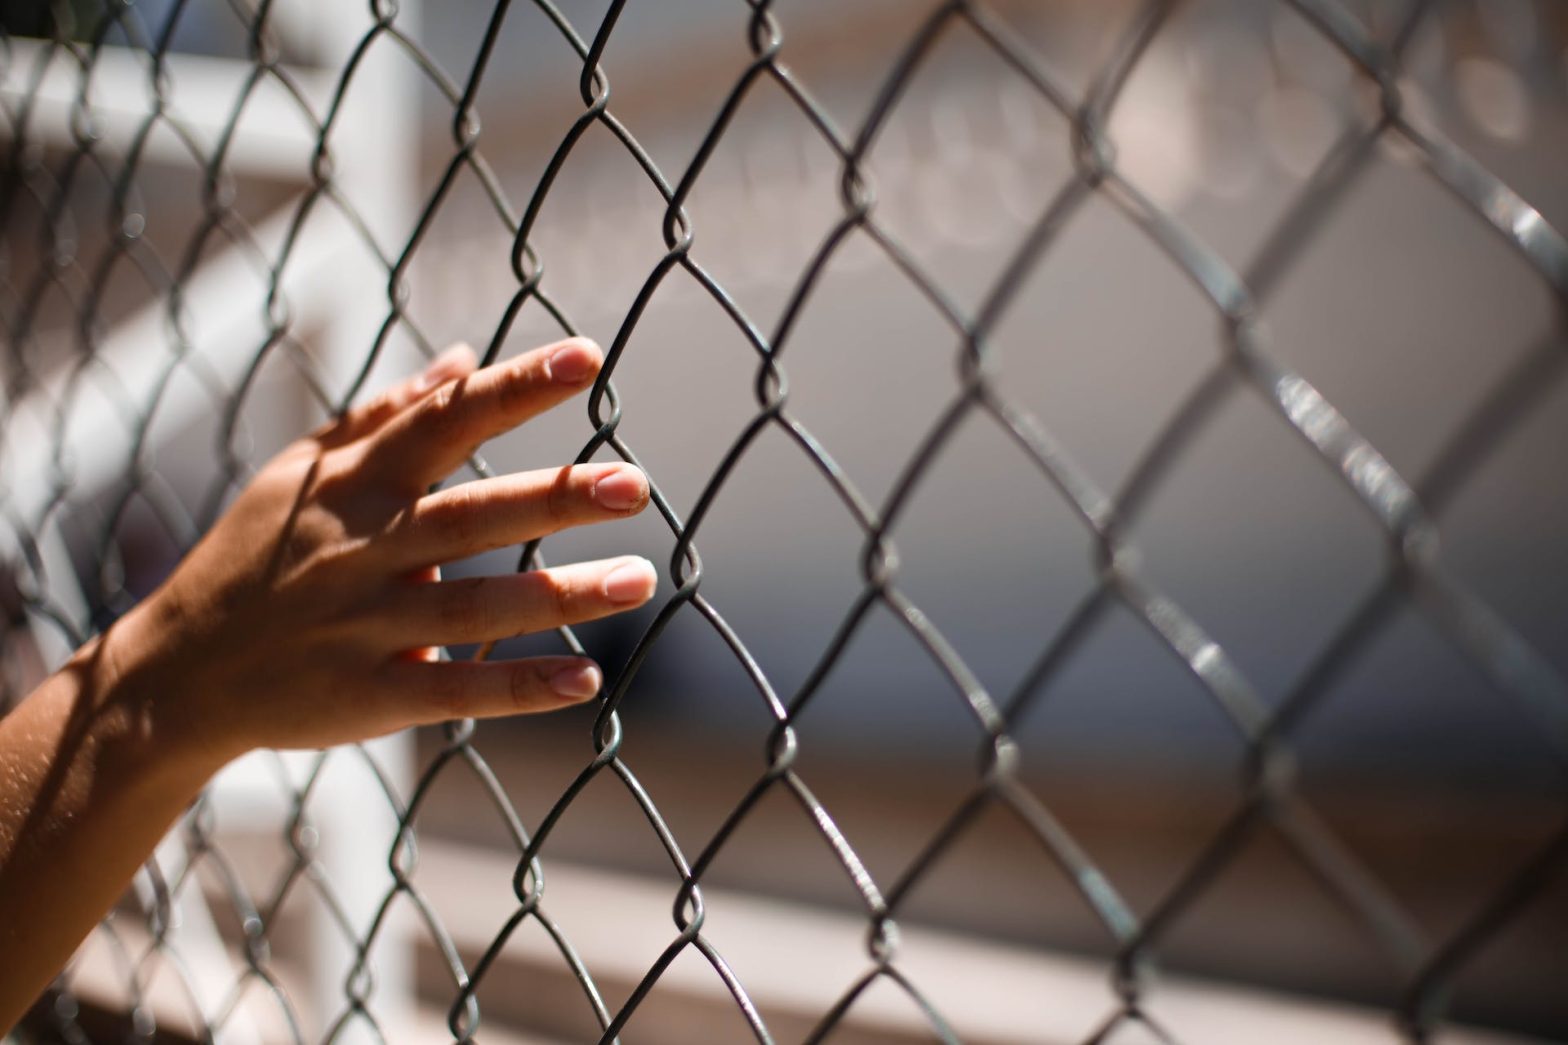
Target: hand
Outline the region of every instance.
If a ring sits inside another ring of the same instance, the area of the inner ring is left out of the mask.
[[[635,514],[648,503],[647,478],[630,465],[582,465],[469,482],[431,495],[425,490],[457,468],[480,444],[588,387],[603,361],[595,345],[575,338],[478,372],[467,348],[444,353],[426,372],[284,450],[265,466],[168,580],[0,720],[0,950],[18,958],[0,979],[0,1036],[21,1013],[116,896],[211,773],[252,747],[322,747],[443,719],[545,710],[590,699],[603,681],[598,668],[584,657],[539,657],[510,662],[439,663],[434,646],[492,640],[595,618],[639,605],[652,596],[657,577],[647,560],[631,557],[496,577],[441,581],[438,564],[578,525]]]
[[[438,564],[553,533],[563,528],[637,514],[649,500],[646,477],[628,464],[577,465],[472,481],[432,494],[425,491],[457,468],[479,445],[589,387],[603,360],[596,345],[573,338],[478,372],[467,348],[449,350],[424,373],[290,446],[266,465],[167,581],[105,636],[106,656],[121,697],[135,697],[144,728],[161,748],[194,753],[211,768],[254,747],[324,747],[440,720],[551,710],[595,695],[603,677],[590,659],[564,656],[478,662],[439,662],[436,646],[484,642],[594,619],[642,605],[656,589],[656,571],[644,558],[626,557],[509,575],[440,581]]]

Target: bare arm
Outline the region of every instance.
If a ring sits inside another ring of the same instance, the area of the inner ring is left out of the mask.
[[[0,992],[0,1029],[12,1026],[117,897],[164,833],[215,772],[234,757],[257,747],[325,747],[441,720],[550,710],[591,698],[601,685],[599,668],[582,657],[540,657],[508,662],[441,663],[434,654],[441,645],[495,640],[622,612],[651,598],[657,578],[646,560],[630,557],[495,577],[439,581],[438,564],[574,526],[634,514],[647,503],[647,480],[630,465],[590,465],[503,476],[426,494],[483,442],[588,387],[603,360],[596,346],[572,339],[478,372],[467,349],[443,355],[427,372],[286,449],[263,470],[165,583],[0,721]]]

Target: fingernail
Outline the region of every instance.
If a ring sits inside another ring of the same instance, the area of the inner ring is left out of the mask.
[[[602,684],[602,675],[598,667],[592,664],[582,664],[560,670],[550,676],[548,683],[552,690],[561,697],[573,700],[583,700],[593,697],[599,690]]]
[[[451,347],[441,353],[430,362],[415,383],[416,391],[425,392],[450,379],[459,376],[467,371],[469,361],[473,355],[472,351],[467,345],[459,344]]]
[[[590,342],[580,341],[571,341],[556,350],[548,359],[548,371],[553,381],[569,384],[580,384],[596,374],[602,359],[599,349]]]
[[[604,593],[611,603],[640,603],[650,598],[657,584],[657,575],[652,563],[642,557],[633,557],[611,570],[604,579]]]
[[[592,495],[596,503],[609,510],[624,511],[638,507],[644,503],[648,495],[647,481],[641,470],[631,466],[622,466],[602,476],[593,486]]]

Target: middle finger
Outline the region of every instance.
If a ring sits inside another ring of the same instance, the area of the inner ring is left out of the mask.
[[[633,465],[617,463],[578,465],[532,471],[468,482],[419,498],[394,527],[395,540],[389,545],[396,570],[406,572],[537,539],[570,527],[622,518],[638,513],[648,504],[649,488],[645,475]]]

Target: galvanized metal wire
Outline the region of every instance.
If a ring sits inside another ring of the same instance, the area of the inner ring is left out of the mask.
[[[1147,972],[1170,932],[1257,834],[1270,830],[1375,939],[1404,985],[1393,1013],[1406,1040],[1427,1041],[1445,1025],[1447,993],[1455,978],[1568,863],[1568,821],[1494,892],[1477,896],[1458,930],[1434,939],[1298,788],[1292,733],[1347,665],[1404,609],[1419,612],[1550,745],[1568,759],[1568,681],[1437,555],[1440,516],[1451,498],[1526,413],[1532,389],[1561,380],[1562,334],[1480,405],[1426,474],[1404,476],[1311,384],[1274,353],[1259,317],[1324,217],[1364,173],[1379,143],[1400,142],[1458,207],[1485,222],[1562,305],[1568,302],[1568,244],[1534,207],[1409,107],[1400,60],[1433,4],[1411,2],[1391,25],[1370,22],[1336,0],[1289,0],[1289,5],[1350,62],[1378,99],[1374,112],[1345,130],[1246,265],[1238,268],[1124,173],[1108,128],[1123,88],[1177,5],[1142,2],[1085,90],[1075,89],[988,3],[960,0],[934,5],[904,45],[862,122],[843,127],[790,67],[789,12],[765,0],[747,0],[744,30],[750,58],[685,166],[664,170],[615,112],[606,53],[627,4],[616,0],[596,25],[578,25],[549,0],[532,0],[577,61],[580,110],[525,199],[511,199],[485,155],[478,99],[512,3],[496,2],[472,65],[453,74],[401,26],[394,4],[371,3],[368,27],[325,109],[312,108],[269,32],[269,5],[231,4],[254,73],[216,147],[188,131],[166,97],[165,61],[190,2],[175,2],[154,25],[129,1],[52,6],[43,64],[66,59],[80,71],[68,154],[50,155],[34,141],[35,97],[0,99],[7,144],[0,221],[36,223],[36,265],[0,264],[7,413],[41,386],[38,307],[48,298],[70,300],[78,323],[48,445],[52,486],[41,507],[23,514],[8,490],[0,505],[18,554],[5,564],[8,649],[30,630],[51,628],[78,646],[133,603],[115,537],[132,503],[152,512],[177,546],[189,547],[250,472],[241,419],[257,372],[273,357],[289,356],[322,404],[339,411],[361,394],[390,337],[408,336],[429,356],[436,348],[407,309],[409,269],[460,177],[476,178],[511,240],[512,293],[482,357],[497,360],[524,305],[542,306],[566,336],[580,329],[552,295],[549,269],[533,244],[535,225],[575,148],[595,127],[614,137],[663,201],[663,252],[624,313],[587,406],[591,426],[578,460],[606,451],[635,464],[638,452],[623,436],[616,371],[656,291],[679,270],[709,295],[755,354],[755,408],[684,517],[651,471],[654,506],[677,541],[667,571],[674,588],[603,692],[593,733],[594,755],[536,823],[525,824],[474,742],[484,725],[458,721],[405,795],[363,749],[322,753],[304,784],[282,782],[291,806],[284,871],[266,896],[246,890],[204,798],[180,828],[189,857],[172,880],[151,862],[140,900],[151,944],[121,948],[135,1033],[151,1034],[142,972],[154,960],[190,972],[168,933],[174,901],[203,873],[216,878],[241,930],[241,969],[224,1010],[199,1016],[203,1040],[222,1037],[242,995],[267,991],[295,1041],[331,1040],[352,1023],[380,1032],[373,961],[393,905],[411,904],[450,975],[449,1031],[456,1041],[476,1040],[483,1027],[479,993],[508,942],[528,922],[547,932],[607,1041],[617,1041],[677,956],[695,951],[711,965],[758,1042],[776,1040],[759,1008],[705,931],[704,882],[714,862],[765,797],[785,794],[804,810],[859,894],[867,931],[865,972],[822,1012],[807,1041],[827,1040],[871,987],[892,985],[909,996],[941,1041],[959,1040],[943,1013],[901,969],[899,923],[907,899],[981,814],[1000,807],[1021,821],[1068,876],[1103,927],[1120,1006],[1088,1040],[1106,1042],[1135,1024],[1160,1041],[1177,1041],[1148,1000]],[[1269,702],[1202,622],[1148,577],[1128,536],[1155,487],[1230,398],[1261,402],[1360,503],[1387,543],[1382,577],[1279,702]],[[1244,743],[1242,799],[1159,903],[1141,915],[1021,776],[1016,724],[1111,610],[1131,611],[1201,685]],[[1095,198],[1126,216],[1214,313],[1219,332],[1211,368],[1117,489],[1103,489],[996,375],[992,333],[1067,225]],[[1097,581],[1011,693],[991,692],[903,587],[893,532],[936,457],[968,419],[998,427],[1072,508],[1095,546]],[[939,40],[963,28],[1068,122],[1074,166],[977,307],[966,308],[880,218],[873,146]],[[896,878],[879,881],[799,770],[797,722],[872,613],[888,611],[929,656],[987,741],[968,796]],[[798,318],[850,238],[867,239],[929,304],[956,346],[952,394],[881,500],[868,498],[790,406],[787,366]],[[862,533],[858,597],[796,691],[780,692],[704,590],[699,541],[711,508],[751,446],[773,432],[802,450]],[[754,320],[693,251],[702,231],[686,205],[746,98],[766,83],[783,92],[838,161],[840,216],[796,278],[787,306],[771,329]],[[727,647],[775,724],[751,788],[696,850],[683,849],[624,754],[620,703],[676,615],[697,615]],[[545,875],[552,832],[582,792],[601,776],[619,781],[667,856],[675,888],[671,940],[622,1005],[610,1005],[551,909]],[[333,175],[332,140],[342,103],[371,48],[397,50],[452,109],[442,174],[404,242],[383,243]],[[436,781],[461,766],[474,775],[506,822],[516,853],[512,908],[497,911],[490,947],[468,963],[418,884],[416,818]],[[386,273],[385,319],[348,387],[332,388],[316,369],[279,286],[302,227],[316,207],[342,214]],[[357,929],[315,859],[307,800],[330,759],[364,759],[401,826],[386,848],[392,881],[367,932]],[[314,130],[318,148],[281,253],[267,254],[237,205],[226,150],[251,93],[264,82],[282,87]],[[242,305],[267,317],[245,378],[232,389],[207,370],[186,329],[185,287],[214,243],[247,247],[265,277],[262,298]],[[319,895],[358,959],[324,1028],[305,1027],[273,972],[270,934],[283,906],[304,889]],[[156,469],[146,444],[164,391],[177,375],[202,381],[222,422],[209,489],[201,503],[185,504]],[[119,392],[95,355],[106,326],[108,286],[130,273],[166,311],[168,354],[150,396]],[[128,467],[107,498],[81,499],[63,435],[91,383],[125,420]],[[154,131],[173,131],[202,175],[198,221],[173,241],[150,223],[140,195],[143,145]],[[145,56],[150,107],[130,146],[115,149],[100,135],[88,84],[107,46],[128,46]],[[75,612],[54,594],[75,581],[44,560],[34,536],[88,512],[88,615]],[[66,972],[55,989],[52,1018],[64,1040],[84,1041]],[[108,201],[101,216],[77,204],[88,182]],[[520,570],[541,565],[537,546],[520,549]],[[118,941],[115,919],[99,931]]]

